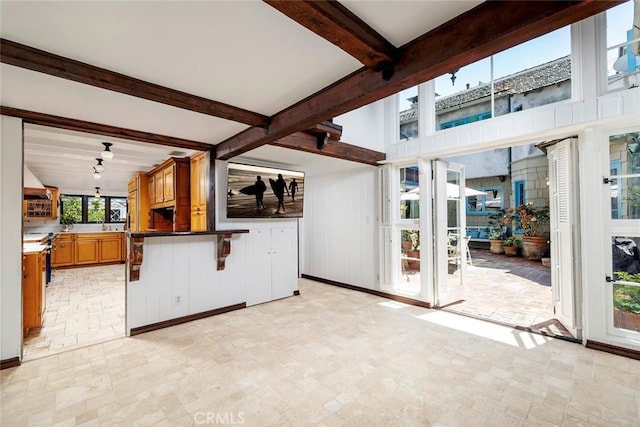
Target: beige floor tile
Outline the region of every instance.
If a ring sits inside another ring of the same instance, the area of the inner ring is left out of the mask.
[[[207,417],[220,421],[242,420],[246,426],[435,426],[640,425],[640,361],[600,353],[573,343],[515,332],[521,339],[505,342],[503,334],[514,335],[513,330],[498,325],[494,335],[477,333],[487,326],[480,320],[471,319],[466,330],[423,320],[436,311],[408,306],[396,306],[381,298],[303,280],[299,281],[302,295],[129,338],[122,338],[28,361],[19,366],[0,372],[1,425],[73,425],[128,426],[132,425],[193,426]]]

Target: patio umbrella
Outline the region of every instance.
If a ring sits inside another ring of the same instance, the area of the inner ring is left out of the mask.
[[[459,193],[459,185],[452,183],[447,183],[447,197],[452,198],[457,197]],[[485,192],[466,187],[465,186],[464,193],[466,197],[470,196],[483,195],[487,194]]]
[[[400,195],[400,200],[419,200],[419,187],[417,187]],[[451,183],[447,183],[447,197],[450,198],[455,197],[459,194],[458,185]],[[465,188],[464,195],[467,196],[485,195],[485,192],[466,187]]]

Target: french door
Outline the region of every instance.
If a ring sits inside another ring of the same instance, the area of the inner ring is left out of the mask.
[[[576,167],[576,141],[569,138],[547,148],[547,154],[549,165],[550,223],[551,260],[551,274],[552,292],[555,316],[575,337],[579,337],[581,322],[580,304],[577,303],[578,297],[579,269],[575,266],[575,261],[579,256],[579,239],[577,238],[579,229],[578,214],[578,190],[577,185],[578,179]]]
[[[464,165],[434,159],[432,163],[433,173],[433,218],[435,242],[434,306],[441,307],[463,299],[464,282],[466,273],[467,257],[465,186]]]
[[[610,174],[602,180],[608,188],[604,211],[605,226],[604,235],[607,244],[604,250],[606,275],[602,280],[606,290],[604,300],[607,322],[607,333],[637,346],[640,342],[640,140],[640,129],[609,136],[609,148]]]

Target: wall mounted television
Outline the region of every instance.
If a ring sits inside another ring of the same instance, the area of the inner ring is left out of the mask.
[[[303,216],[304,173],[290,170],[270,167],[256,166],[234,163],[228,163],[227,194],[227,218],[298,218]]]

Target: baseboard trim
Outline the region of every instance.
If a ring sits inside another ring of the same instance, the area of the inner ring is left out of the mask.
[[[21,365],[21,363],[18,357],[13,357],[13,358],[1,360],[0,363],[0,370],[16,367]]]
[[[595,341],[587,340],[586,347],[592,349],[602,351],[621,356],[638,360],[640,360],[640,351],[626,348],[604,343],[599,342]]]
[[[216,309],[189,315],[156,323],[134,328],[131,329],[130,336],[133,336],[148,332],[189,322],[237,310],[246,308],[246,302],[241,303]]]
[[[301,277],[304,278],[339,287],[370,294],[396,301],[408,304],[425,308],[432,308],[430,303],[403,296],[387,293],[385,292],[347,284],[331,280],[305,274],[302,274]]]

